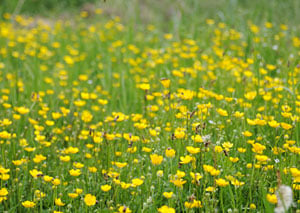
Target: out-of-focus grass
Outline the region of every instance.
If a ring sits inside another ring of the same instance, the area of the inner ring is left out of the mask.
[[[97,6],[103,8],[108,16],[113,16],[118,15],[125,21],[137,24],[154,24],[161,27],[162,30],[184,33],[188,31],[196,34],[200,24],[207,18],[212,18],[217,21],[221,21],[231,26],[242,28],[244,24],[250,20],[254,23],[259,25],[267,21],[274,23],[284,23],[292,26],[296,26],[300,19],[300,0],[288,0],[284,1],[280,0],[226,0],[210,1],[188,0],[184,1],[180,0],[165,0],[161,1],[143,0],[97,0],[45,0],[41,1],[35,0],[3,0],[0,10],[1,13],[8,12],[13,13],[14,11],[26,14],[33,15],[31,14],[53,18],[58,14],[67,14],[71,15],[75,10],[88,10]],[[18,3],[23,6],[16,10]]]

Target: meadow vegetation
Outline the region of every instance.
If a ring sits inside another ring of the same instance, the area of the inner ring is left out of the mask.
[[[295,0],[279,1],[167,1],[156,4],[152,1],[109,1],[86,5],[70,0],[76,7],[63,11],[57,6],[43,15],[35,12],[43,6],[26,3],[16,12],[15,8],[19,1],[11,1],[1,8],[0,39],[0,212],[159,212],[163,213],[188,212],[275,212],[300,212],[300,67],[299,2]],[[285,192],[289,200],[282,204],[282,196]]]

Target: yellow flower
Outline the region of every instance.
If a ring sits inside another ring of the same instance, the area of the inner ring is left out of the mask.
[[[48,159],[46,157],[40,154],[39,155],[35,155],[35,158],[34,156],[33,160],[35,163],[40,163],[42,161]]]
[[[175,213],[175,209],[167,206],[165,205],[161,207],[158,209],[158,212],[160,213]]]
[[[96,203],[96,197],[90,194],[86,194],[84,198],[84,201],[87,206],[94,206]]]
[[[180,178],[181,179],[177,179],[171,180],[169,181],[174,184],[174,185],[178,187],[182,187],[187,181],[184,180]]]
[[[22,205],[26,208],[33,208],[36,204],[33,202],[29,201],[26,201],[22,202]]]
[[[97,171],[97,168],[95,167],[88,167],[89,172],[94,173],[98,172]]]
[[[178,127],[175,131],[174,135],[177,139],[181,139],[185,137],[185,133],[183,129],[179,128]]]
[[[269,160],[268,156],[264,155],[256,155],[255,158],[260,162],[267,162],[265,161]]]
[[[8,194],[8,190],[5,188],[1,188],[0,193],[0,198],[2,196],[6,196]]]
[[[69,157],[71,156],[66,155],[68,156],[60,156],[60,160],[64,162],[69,162],[71,158]]]
[[[128,164],[125,162],[121,163],[123,162],[115,162],[115,164],[118,168],[122,168],[126,166]]]
[[[280,123],[276,122],[278,121],[273,120],[268,122],[269,126],[274,127],[272,128],[276,128],[280,126]]]
[[[142,83],[138,85],[138,89],[139,88],[143,90],[149,90],[150,88],[150,84],[146,83]]]
[[[280,124],[283,129],[288,130],[292,128],[293,126],[289,124],[282,122]]]
[[[110,190],[111,188],[111,186],[106,184],[107,185],[102,185],[101,188],[102,191],[106,192]]]
[[[22,114],[26,114],[29,113],[30,109],[29,111],[29,108],[23,107],[19,107],[16,109],[18,113]]]
[[[82,112],[81,119],[83,122],[88,123],[93,119],[93,115],[88,111],[86,110]]]
[[[168,79],[164,78],[165,79],[161,79],[161,81],[160,81],[163,86],[163,87],[168,88],[169,88],[171,81],[172,80]]]
[[[46,196],[47,195],[39,190],[35,190],[35,196],[38,198],[42,198]]]
[[[231,157],[229,158],[231,162],[235,163],[240,160],[239,159],[238,157],[237,157]]]
[[[62,198],[58,198],[56,199],[55,200],[55,205],[59,206],[63,206],[66,204],[62,202],[61,199]]]
[[[144,181],[143,180],[139,178],[134,178],[136,179],[132,179],[132,183],[133,187],[136,187],[142,185]]]
[[[266,146],[262,145],[259,143],[256,143],[252,144],[252,151],[259,154],[262,154],[263,152],[266,148]]]
[[[214,151],[215,149],[215,152],[219,153],[223,151],[223,148],[220,146],[215,146]]]
[[[248,131],[244,131],[246,132],[242,132],[243,135],[247,137],[251,137],[252,135],[252,133]]]
[[[163,156],[157,155],[158,154],[154,154],[150,155],[150,158],[153,165],[160,165],[161,164],[163,160]]]
[[[230,184],[229,183],[229,182],[222,178],[218,178],[220,179],[216,179],[216,184],[219,186],[224,187]]]
[[[153,150],[151,148],[143,147],[142,150],[144,152],[151,152]]]
[[[162,177],[163,175],[163,170],[158,170],[156,174],[157,174],[158,177]]]
[[[35,169],[31,170],[30,169],[30,173],[32,177],[36,178],[42,175],[43,173],[42,172]]]
[[[71,169],[70,171],[69,169],[69,174],[72,176],[77,176],[81,175],[81,173],[80,169]]]
[[[200,152],[200,148],[196,148],[191,146],[187,146],[186,149],[190,154],[196,154]]]
[[[64,55],[64,60],[67,64],[72,65],[74,64],[74,61],[72,57],[67,55],[65,57]]]
[[[78,197],[78,194],[76,193],[68,193],[68,195],[70,198],[74,198]]]
[[[173,196],[173,192],[165,192],[164,191],[163,196],[168,199],[172,197]]]
[[[129,208],[129,207],[124,206],[120,206],[118,210],[119,212],[120,213],[131,213],[132,212]]]
[[[201,201],[194,200],[191,202],[187,202],[187,200],[184,204],[186,208],[202,208],[202,204]]]
[[[201,136],[199,135],[194,135],[196,136],[191,136],[191,138],[194,142],[199,143],[203,142],[203,140]]]
[[[275,204],[277,203],[277,198],[275,194],[267,194],[266,199],[267,197],[267,199],[270,203]]]
[[[78,162],[74,162],[73,165],[75,168],[79,169],[84,167],[84,164]]]
[[[180,157],[180,161],[181,159],[180,164],[187,164],[191,162],[191,161],[195,159],[189,155],[186,156],[184,156]]]
[[[52,184],[56,186],[59,185],[60,185],[61,182],[60,179],[56,178],[53,180],[52,179]]]
[[[196,173],[190,172],[190,176],[193,178],[192,183],[194,184],[198,184],[200,179],[202,178],[202,175],[200,173]]]
[[[249,92],[244,95],[247,100],[254,100],[255,96],[256,98],[257,92],[256,91],[252,91],[250,92]]]
[[[175,150],[171,148],[167,148],[165,152],[166,156],[170,158],[173,158],[175,156],[176,152]]]
[[[215,191],[215,187],[210,187],[212,186],[208,187],[207,187],[205,191],[210,192],[214,192]]]
[[[81,194],[83,191],[83,190],[79,188],[75,188],[77,189],[75,190],[77,194]]]
[[[253,203],[250,204],[250,209],[256,209],[256,205]]]
[[[220,115],[225,117],[228,116],[228,112],[226,110],[219,108],[215,111],[219,112],[217,113],[220,114]]]

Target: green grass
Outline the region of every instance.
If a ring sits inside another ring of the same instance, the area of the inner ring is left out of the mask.
[[[298,1],[166,1],[160,2],[131,0],[98,2],[93,6],[80,8],[74,6],[62,11],[67,1],[58,3],[50,10],[45,11],[45,4],[32,4],[28,0],[20,10],[21,14],[13,14],[17,1],[7,1],[1,12],[0,33],[0,198],[0,211],[17,212],[143,212],[229,212],[273,212],[276,207],[276,191],[283,185],[292,187],[294,204],[287,212],[294,212],[300,209],[300,167],[299,117],[300,109],[299,62],[300,50]],[[94,195],[97,202],[87,201],[88,194]],[[173,192],[172,197],[165,196],[164,192]]]

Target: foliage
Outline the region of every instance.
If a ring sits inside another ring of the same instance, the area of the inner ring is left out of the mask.
[[[29,211],[42,212],[175,212],[254,212],[261,211],[272,212],[277,205],[286,202],[277,195],[287,194],[288,204],[296,203],[288,210],[292,212],[300,208],[300,176],[299,159],[300,150],[299,121],[300,105],[299,66],[300,47],[299,28],[288,16],[281,23],[275,16],[265,21],[266,11],[260,20],[255,20],[255,10],[245,1],[230,1],[229,5],[237,7],[217,9],[225,14],[212,19],[209,10],[198,20],[195,13],[188,14],[185,7],[192,11],[204,7],[197,1],[187,1],[186,5],[177,1],[173,5],[175,13],[167,23],[160,23],[168,17],[158,16],[150,23],[141,3],[133,4],[133,11],[123,2],[87,10],[83,10],[67,19],[61,18],[48,19],[4,12],[0,25],[0,160],[0,211],[21,212]],[[280,8],[294,11],[290,6],[296,1],[287,1]],[[167,9],[154,4],[148,15],[152,12]],[[120,3],[126,12],[117,16]],[[270,11],[280,10],[270,3]],[[117,9],[109,14],[107,8],[111,7]],[[238,21],[239,15],[248,19]],[[260,8],[266,8],[263,0]],[[236,19],[229,19],[233,13]]]

